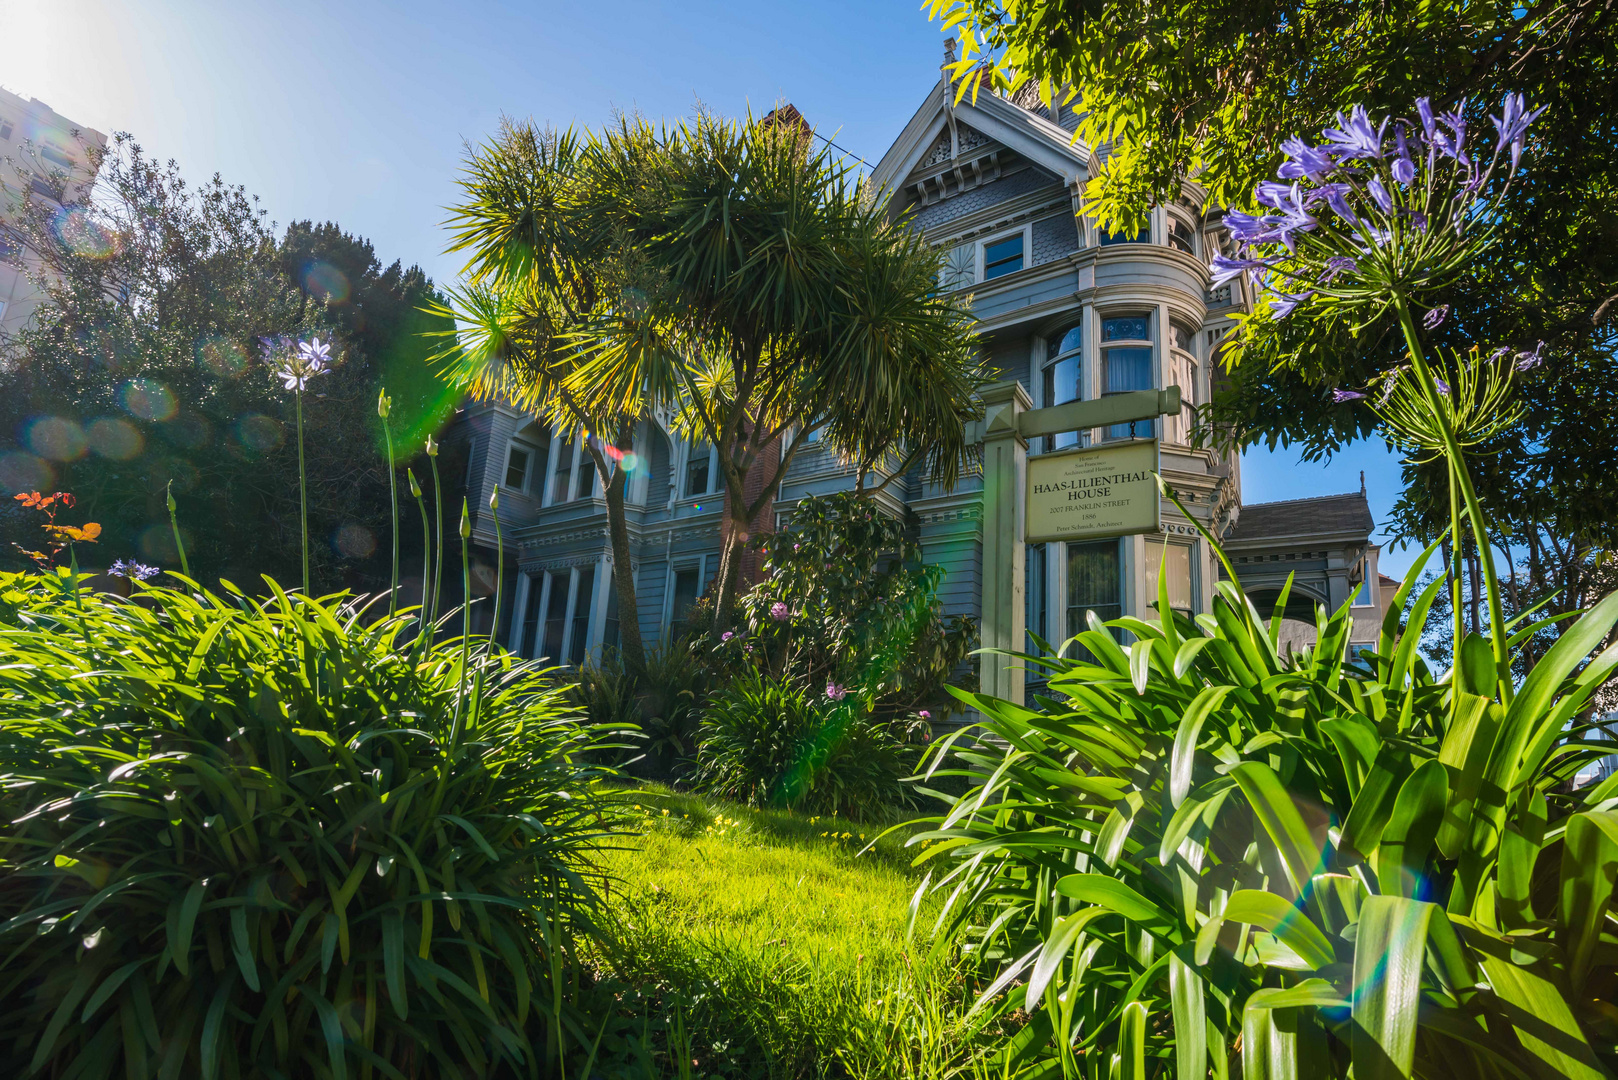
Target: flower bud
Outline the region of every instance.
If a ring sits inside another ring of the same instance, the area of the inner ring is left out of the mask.
[[[386,419],[389,415],[391,400],[386,394],[385,389],[379,390],[378,404],[377,408],[379,417]]]
[[[459,535],[464,539],[470,538],[471,532],[471,525],[467,500],[463,497],[462,515],[460,524]]]
[[[407,476],[411,493],[413,497],[418,498],[422,497],[422,490],[419,485],[411,470],[407,468]]]
[[[177,508],[177,504],[172,493],[172,479],[167,486],[166,504],[167,510],[171,513],[175,512]]]
[[[498,483],[493,486],[489,504],[491,510],[497,512],[499,505],[498,501],[499,489]]]
[[[426,441],[426,452],[429,457],[434,457],[438,456],[438,449],[439,445],[430,434]]]

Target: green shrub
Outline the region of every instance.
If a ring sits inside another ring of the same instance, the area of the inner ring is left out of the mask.
[[[143,588],[133,601],[74,593],[63,578],[0,582],[15,616],[0,632],[4,835],[0,850],[0,1013],[10,1061],[62,1077],[484,1076],[541,1073],[572,1045],[572,935],[588,930],[595,897],[583,865],[605,821],[586,785],[594,772],[581,761],[599,735],[571,720],[546,672],[474,649],[463,671],[458,639],[416,655],[397,642],[409,616],[366,621],[356,608],[281,594],[263,605],[224,585],[226,595]]]
[[[937,595],[944,568],[924,564],[910,525],[885,513],[875,501],[846,492],[805,498],[795,504],[788,529],[759,537],[752,545],[762,553],[767,578],[740,598],[742,625],[738,631],[701,641],[712,653],[717,668],[728,673],[764,666],[778,678],[798,679],[813,687],[830,683],[851,688],[866,698],[870,711],[882,720],[913,720],[924,713],[941,715],[955,705],[945,688],[949,684],[976,687],[969,657],[978,637],[975,618],[944,615]]]
[[[1343,663],[1352,617],[1348,606],[1318,619],[1316,646],[1291,657],[1232,580],[1219,583],[1213,614],[1152,624],[1132,617],[1109,622],[1137,639],[1121,646],[1094,616],[1079,640],[1090,660],[1046,659],[1053,696],[1034,710],[975,696],[993,740],[959,751],[973,786],[921,841],[950,926],[974,925],[978,948],[1002,970],[985,999],[1011,988],[1005,1007],[1026,1006],[1037,1018],[1007,1056],[1057,1055],[1069,1076],[1228,1075],[1295,1077],[1609,1076],[1618,1062],[1611,1001],[1618,992],[1618,938],[1610,912],[1618,861],[1618,779],[1569,795],[1570,778],[1602,749],[1581,744],[1571,723],[1618,665],[1618,645],[1593,655],[1618,621],[1618,595],[1609,596],[1568,629],[1506,702],[1493,698],[1496,670],[1488,643],[1476,633],[1464,637],[1459,668],[1436,679],[1415,650],[1440,581],[1429,584],[1400,622],[1428,549],[1389,609],[1376,653]],[[1535,626],[1510,625],[1513,642],[1532,636]]]
[[[619,750],[618,757],[625,771],[654,779],[673,779],[688,772],[696,751],[698,714],[705,699],[709,673],[687,637],[647,653],[645,677],[637,682],[616,650],[608,650],[600,660],[587,663],[578,672],[579,683],[570,693],[591,723],[616,729],[638,727],[642,736]]]
[[[879,817],[908,800],[907,788],[899,781],[913,771],[919,749],[906,743],[906,736],[920,736],[920,730],[871,720],[854,694],[837,701],[815,697],[800,683],[746,670],[712,700],[703,715],[695,781],[699,789],[754,806],[785,806],[802,812],[839,814],[863,818]]]

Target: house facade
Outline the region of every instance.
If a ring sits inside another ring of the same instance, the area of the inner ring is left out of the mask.
[[[1355,641],[1373,641],[1380,621],[1376,563],[1365,492],[1244,508],[1238,457],[1195,445],[1196,407],[1209,399],[1220,344],[1250,300],[1239,281],[1211,290],[1207,264],[1224,239],[1219,213],[1190,182],[1135,235],[1106,234],[1081,213],[1080,192],[1103,155],[1072,138],[1077,120],[1070,109],[1045,107],[1030,93],[1007,99],[987,89],[958,103],[942,76],[875,168],[869,182],[892,214],[948,252],[939,287],[968,293],[986,359],[1000,383],[1018,382],[1036,408],[1130,391],[1179,386],[1184,407],[1176,416],[1034,438],[1028,455],[1135,439],[1159,439],[1161,470],[1191,516],[1230,544],[1249,592],[1272,607],[1288,571],[1296,572],[1286,615],[1302,614],[1312,601],[1335,607],[1363,591],[1370,599],[1363,621],[1357,608]],[[499,484],[508,597],[501,636],[517,653],[576,664],[615,640],[622,618],[635,618],[648,645],[678,634],[688,605],[707,590],[719,566],[722,489],[713,447],[676,438],[660,419],[642,425],[626,495],[638,610],[621,612],[611,583],[612,559],[601,480],[574,433],[552,430],[502,403],[469,404],[451,438],[464,438],[475,538],[481,552],[474,576],[485,593],[494,587],[494,523],[487,509],[489,491]],[[1025,590],[1028,630],[1054,643],[1083,627],[1087,610],[1106,618],[1150,615],[1160,572],[1167,574],[1171,605],[1191,615],[1209,611],[1220,565],[1192,522],[1166,499],[1158,534],[1029,547]],[[874,496],[890,512],[913,520],[925,559],[944,568],[942,601],[948,612],[981,615],[984,520],[981,476],[971,471],[950,491],[916,473],[897,478]],[[855,469],[827,447],[810,443],[792,460],[775,503],[776,520],[786,528],[797,499],[855,487]]]

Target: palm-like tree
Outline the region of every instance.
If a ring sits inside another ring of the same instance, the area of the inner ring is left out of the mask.
[[[786,469],[814,430],[857,463],[904,458],[947,486],[954,483],[969,452],[964,425],[977,414],[975,391],[983,383],[969,317],[956,300],[937,295],[938,254],[861,191],[846,166],[808,148],[808,130],[795,125],[701,117],[668,130],[627,119],[589,139],[507,125],[498,139],[468,159],[467,202],[456,209],[455,250],[471,251],[470,286],[459,293],[463,334],[460,371],[466,383],[566,417],[599,434],[622,438],[655,408],[673,409],[678,433],[715,444],[727,497],[715,619],[727,620],[752,522],[775,495]],[[621,609],[633,611],[620,481],[613,531]],[[625,634],[625,658],[633,665],[640,641]]]

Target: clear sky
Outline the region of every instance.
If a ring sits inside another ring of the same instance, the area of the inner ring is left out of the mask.
[[[939,76],[943,36],[916,0],[849,0],[653,3],[642,0],[516,3],[331,0],[0,0],[0,86],[41,100],[69,119],[104,132],[129,131],[156,157],[177,159],[186,174],[201,179],[215,172],[258,195],[274,220],[330,220],[371,240],[383,262],[419,263],[438,281],[453,279],[459,263],[444,254],[443,208],[455,198],[454,179],[465,142],[486,138],[504,114],[557,125],[600,125],[621,110],[677,119],[701,104],[720,113],[763,112],[787,100],[850,155],[875,163]],[[1364,469],[1373,514],[1380,523],[1399,492],[1397,463],[1380,445],[1360,444],[1328,466],[1300,463],[1294,451],[1248,453],[1243,464],[1244,499],[1253,502],[1355,490]],[[1412,554],[1385,551],[1383,571],[1398,575]]]

